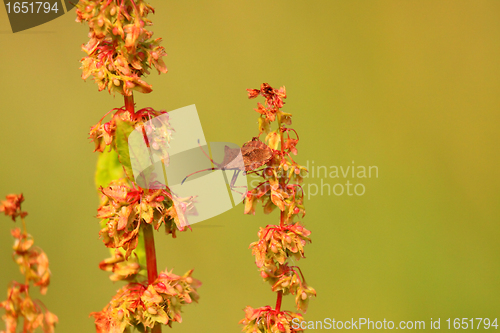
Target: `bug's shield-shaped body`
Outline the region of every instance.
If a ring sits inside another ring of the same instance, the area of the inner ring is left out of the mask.
[[[257,169],[268,162],[272,156],[272,150],[262,142],[257,140],[253,140],[245,143],[241,148],[230,148],[227,144],[224,148],[224,157],[222,163],[219,164],[219,168],[225,170],[234,170],[249,171]]]
[[[271,149],[261,141],[257,140],[252,140],[247,142],[242,146],[241,151],[245,167],[245,171],[249,171],[254,170],[260,167],[268,162],[271,158],[273,154]]]

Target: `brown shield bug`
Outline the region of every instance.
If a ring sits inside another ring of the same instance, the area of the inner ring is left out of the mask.
[[[224,156],[223,160],[220,164],[213,161],[200,145],[200,148],[203,152],[211,161],[215,167],[197,171],[186,176],[181,183],[182,185],[187,178],[197,173],[212,170],[235,170],[229,187],[232,189],[242,186],[234,186],[239,173],[242,171],[246,172],[255,170],[268,162],[273,157],[273,150],[255,137],[253,139],[247,142],[241,148],[231,148],[227,146],[224,147]]]

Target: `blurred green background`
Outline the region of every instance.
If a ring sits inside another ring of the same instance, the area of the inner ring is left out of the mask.
[[[293,113],[293,125],[300,135],[298,163],[331,166],[378,166],[380,177],[368,179],[325,179],[329,184],[363,182],[367,192],[362,196],[315,195],[306,201],[305,226],[312,231],[313,243],[306,247],[307,258],[298,262],[309,284],[317,289],[318,297],[311,301],[305,320],[368,318],[375,320],[425,320],[427,329],[430,318],[500,317],[500,245],[498,241],[500,226],[499,128],[500,122],[500,1],[282,1],[154,1],[153,30],[164,42],[168,75],[151,74],[147,80],[155,90],[149,95],[135,94],[137,106],[170,110],[196,103],[207,141],[245,142],[257,133],[255,100],[247,100],[245,88],[257,88],[263,82],[288,87],[285,111]],[[5,10],[0,9],[1,74],[0,195],[24,192],[29,232],[49,256],[53,278],[43,302],[61,319],[56,332],[94,332],[89,312],[101,310],[121,284],[113,284],[96,265],[109,254],[98,236],[98,221],[94,218],[98,202],[93,180],[96,157],[87,132],[109,109],[123,105],[122,97],[97,92],[96,84],[80,80],[79,60],[84,54],[79,48],[87,39],[88,27],[74,22],[74,11],[44,25],[12,35]],[[275,305],[275,295],[261,279],[247,245],[257,239],[258,227],[278,222],[278,212],[266,217],[260,210],[255,216],[243,215],[243,205],[195,226],[174,240],[159,232],[156,237],[160,269],[169,268],[180,274],[194,267],[196,277],[203,281],[200,304],[185,307],[183,324],[174,324],[175,332],[239,332],[244,306]],[[8,282],[21,276],[11,257],[10,219],[0,218],[0,299],[5,299]],[[293,295],[285,298],[285,309],[293,310]],[[309,178],[306,182],[320,184],[320,178]]]

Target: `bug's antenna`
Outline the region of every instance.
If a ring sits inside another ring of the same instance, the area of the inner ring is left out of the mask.
[[[212,159],[203,149],[200,142],[200,139],[198,139],[198,144],[200,148],[205,155],[213,164],[214,165],[218,166],[219,168],[220,166],[220,165],[214,162]],[[208,168],[207,170],[209,170]]]

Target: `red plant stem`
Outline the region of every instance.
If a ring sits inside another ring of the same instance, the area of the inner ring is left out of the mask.
[[[158,277],[156,256],[155,245],[154,240],[153,229],[150,224],[146,224],[143,229],[144,230],[143,235],[144,235],[146,258],[147,266],[148,284],[153,283]],[[153,333],[161,333],[161,324],[156,324],[151,331]]]
[[[23,234],[26,235],[27,235],[27,231],[26,224],[24,217],[21,216],[22,223],[23,229]]]
[[[148,279],[148,284],[152,283],[156,280],[158,276],[156,255],[154,239],[153,229],[150,224],[145,224],[143,229],[143,233],[145,244],[146,259]],[[126,110],[133,114],[135,113],[134,108],[134,102],[133,95],[129,96],[124,96],[125,106]],[[161,333],[161,324],[157,324],[151,329],[151,333]]]
[[[28,272],[30,272],[30,265],[29,261],[28,254],[26,251],[25,254],[23,256],[24,260],[25,272],[25,279],[26,293],[28,296],[29,284],[29,276]],[[21,216],[22,223],[23,229],[23,235],[26,236],[28,235],[27,230],[26,223],[24,217]]]
[[[283,211],[281,211],[280,220],[280,226],[282,227],[284,226],[285,216],[285,212]]]
[[[134,100],[133,95],[129,96],[124,96],[125,103],[125,107],[127,111],[128,111],[132,114],[134,114]]]
[[[283,291],[278,291],[277,296],[276,308],[274,309],[278,312],[280,312],[281,303],[282,301],[282,297]]]
[[[144,230],[144,234],[145,248],[147,265],[148,283],[149,284],[153,283],[158,277],[156,257],[153,230],[152,226],[150,224],[146,224],[143,229]]]
[[[277,312],[280,312],[280,309],[282,300],[282,296],[283,292],[282,291],[278,291],[277,293],[277,297],[276,308],[275,308]],[[280,218],[280,226],[284,226],[285,214],[285,212],[283,211],[281,211]]]
[[[278,117],[278,129],[280,133],[280,146],[282,157],[283,159],[284,147],[284,137],[283,132],[281,126],[281,117]],[[280,185],[280,188],[285,188],[285,178],[286,173],[284,173],[280,179],[279,181]],[[281,210],[280,221],[280,226],[282,227],[284,226],[285,218],[285,212]],[[278,300],[281,305],[281,293],[278,293]]]

